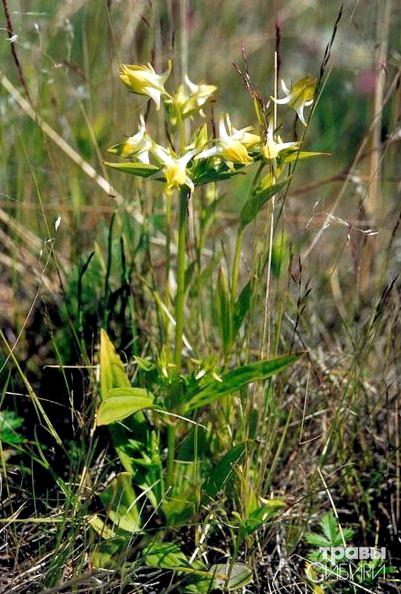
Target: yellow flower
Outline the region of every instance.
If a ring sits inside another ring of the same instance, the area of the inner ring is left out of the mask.
[[[185,74],[185,84],[189,90],[189,94],[185,95],[182,85],[179,90],[179,100],[182,104],[182,112],[184,116],[188,116],[195,111],[199,110],[202,116],[203,116],[202,108],[217,89],[217,86],[202,83],[196,84],[191,82],[188,76]]]
[[[120,79],[128,88],[132,92],[141,95],[145,95],[154,100],[157,109],[160,108],[161,95],[168,94],[164,86],[171,72],[172,66],[171,60],[169,61],[168,68],[165,73],[159,74],[156,73],[151,64],[143,65],[121,65],[120,70]]]
[[[189,176],[187,170],[187,165],[194,155],[196,151],[188,151],[185,155],[178,157],[172,150],[168,150],[159,145],[154,145],[152,148],[152,153],[161,166],[162,168],[162,172],[166,180],[166,186],[168,191],[171,191],[184,185],[187,185],[193,192],[194,186],[193,182]]]
[[[306,76],[295,83],[289,91],[283,80],[281,80],[281,85],[283,90],[286,95],[283,99],[270,98],[278,104],[287,104],[296,111],[301,121],[306,127],[307,123],[304,116],[304,107],[309,106],[313,103],[317,82],[315,78],[308,76]]]
[[[152,146],[152,141],[146,131],[145,122],[142,115],[140,117],[140,125],[136,134],[130,137],[126,141],[114,145],[108,149],[109,152],[124,157],[133,157],[135,156],[138,162],[149,163],[149,151]]]
[[[217,89],[217,87],[213,85],[208,85],[203,83],[195,84],[191,82],[187,75],[184,77],[184,84],[180,85],[174,95],[167,98],[166,103],[169,108],[169,117],[172,124],[176,126],[179,118],[184,119],[191,116],[196,113],[200,113],[203,118],[205,115],[202,109],[213,94]]]
[[[250,127],[238,130],[232,127],[228,114],[225,116],[221,115],[219,123],[219,138],[216,146],[206,150],[197,155],[196,159],[220,155],[230,163],[235,164],[249,165],[252,161],[252,157],[248,153],[247,147],[251,147],[260,142],[260,137],[249,133]]]
[[[276,159],[280,152],[288,148],[294,148],[298,147],[299,143],[297,142],[289,142],[283,143],[279,135],[277,138],[278,142],[275,141],[273,133],[273,125],[270,121],[268,128],[267,133],[266,143],[262,146],[262,154],[266,160],[271,160]]]

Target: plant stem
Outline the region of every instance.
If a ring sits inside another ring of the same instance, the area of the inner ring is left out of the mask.
[[[177,268],[177,288],[175,304],[175,318],[176,322],[175,343],[175,352],[174,361],[176,368],[176,374],[179,375],[181,370],[183,338],[184,312],[185,282],[185,264],[186,234],[187,212],[187,204],[189,196],[189,190],[185,185],[180,189],[179,200],[179,216],[178,239]]]
[[[178,236],[177,269],[177,289],[175,303],[175,317],[176,323],[174,360],[176,377],[181,373],[183,337],[184,315],[185,281],[185,268],[186,260],[185,256],[186,242],[187,210],[187,204],[189,196],[189,189],[184,185],[179,192],[179,213]],[[171,487],[174,483],[174,466],[176,435],[176,423],[169,423],[167,427],[167,464],[166,475],[167,487]]]
[[[171,204],[172,200],[171,193],[167,191],[166,196],[166,249],[165,253],[166,263],[165,293],[165,304],[168,309],[170,305],[170,289],[169,280],[170,276],[171,256]],[[168,321],[167,323],[167,329],[168,327]]]
[[[242,250],[243,235],[244,231],[242,227],[238,231],[236,239],[235,251],[234,255],[232,272],[231,289],[231,299],[233,305],[236,301],[237,297],[238,284],[239,268]]]
[[[175,447],[176,440],[175,437],[175,424],[169,423],[167,426],[167,456],[166,479],[166,483],[167,489],[172,488],[174,479],[174,469]]]
[[[231,282],[231,294],[232,304],[236,303],[237,296],[238,284],[239,270],[244,232],[244,228],[240,227],[237,234],[233,264]],[[259,166],[252,183],[250,191],[250,196],[252,196],[262,172],[264,165],[263,161]]]

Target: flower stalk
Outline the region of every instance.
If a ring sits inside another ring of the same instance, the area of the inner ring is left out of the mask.
[[[182,361],[183,332],[184,322],[184,309],[185,287],[185,257],[186,239],[187,217],[187,208],[190,191],[187,186],[182,186],[179,193],[179,209],[178,232],[177,263],[177,288],[175,304],[175,317],[176,323],[175,342],[174,361],[176,374],[179,375],[181,371]]]

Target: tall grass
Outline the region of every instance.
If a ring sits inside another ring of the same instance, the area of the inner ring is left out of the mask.
[[[273,2],[133,2],[133,1],[8,2],[9,21],[2,32],[1,55],[0,261],[1,343],[1,592],[198,592],[239,587],[249,592],[398,592],[397,574],[313,584],[320,559],[308,559],[323,529],[336,547],[343,539],[357,546],[387,546],[387,566],[399,564],[400,481],[399,422],[399,153],[399,6],[388,1],[383,16],[381,3],[346,3],[328,54],[313,113],[305,132],[293,115],[279,132],[286,139],[303,139],[303,148],[332,154],[296,163],[289,181],[246,227],[241,228],[241,212],[258,181],[257,165],[249,174],[193,193],[187,213],[186,237],[180,234],[178,200],[164,196],[159,182],[146,183],[107,168],[107,148],[134,131],[144,108],[149,128],[162,145],[175,141],[160,112],[140,98],[127,95],[117,78],[119,64],[152,62],[159,73],[173,59],[172,87],[179,85],[187,68],[191,79],[218,85],[217,100],[206,110],[210,129],[217,126],[219,111],[230,111],[233,123],[240,128],[256,120],[249,85],[264,97],[281,95],[279,78],[294,82],[306,74],[317,77],[340,9],[339,3]],[[280,376],[251,386],[195,412],[175,406],[183,394],[194,394],[202,373],[217,387],[231,370],[268,358],[303,351],[305,356]],[[157,412],[140,413],[107,428],[96,427],[106,365],[118,366],[120,387],[145,387],[154,394]],[[243,324],[234,338],[230,332],[234,303],[247,306]],[[138,447],[145,420],[153,441],[146,451]],[[107,353],[101,361],[99,328],[107,330]],[[124,444],[131,424],[135,443]],[[272,103],[268,110],[278,124]]]

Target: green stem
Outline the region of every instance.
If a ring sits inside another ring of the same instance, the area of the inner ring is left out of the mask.
[[[179,375],[181,371],[183,338],[184,314],[185,282],[185,268],[186,260],[185,256],[186,244],[187,206],[189,195],[189,190],[185,185],[180,189],[179,200],[179,216],[178,239],[177,268],[177,288],[175,304],[175,318],[176,322],[175,343],[175,352],[174,361],[176,368],[176,374]]]
[[[235,250],[234,258],[233,263],[231,283],[231,294],[232,304],[236,303],[237,296],[238,284],[239,270],[241,255],[243,239],[244,232],[244,228],[240,227],[237,234]],[[250,192],[250,197],[255,190],[258,181],[261,175],[262,171],[264,167],[263,161],[259,166],[251,185]]]
[[[176,429],[175,424],[169,423],[167,426],[167,457],[166,480],[166,485],[168,489],[173,487],[174,475],[174,469],[175,447],[176,443],[175,434]]]
[[[238,231],[236,241],[232,272],[231,291],[231,295],[232,305],[236,302],[237,297],[238,283],[239,270],[242,248],[244,230],[241,227]]]
[[[165,290],[165,304],[168,309],[170,305],[170,288],[169,283],[171,260],[171,201],[171,193],[167,191],[166,196],[166,250],[165,254],[166,260],[166,267]],[[167,326],[168,328],[168,321]]]
[[[185,277],[185,270],[186,260],[185,256],[186,244],[187,208],[187,204],[189,196],[189,189],[184,185],[179,192],[179,213],[178,236],[177,269],[177,289],[175,303],[175,318],[176,322],[175,337],[175,350],[174,354],[175,372],[178,377],[180,375],[182,363],[183,332],[184,324]],[[167,464],[166,475],[167,487],[172,487],[174,483],[174,467],[176,436],[176,423],[169,422],[167,429]]]

